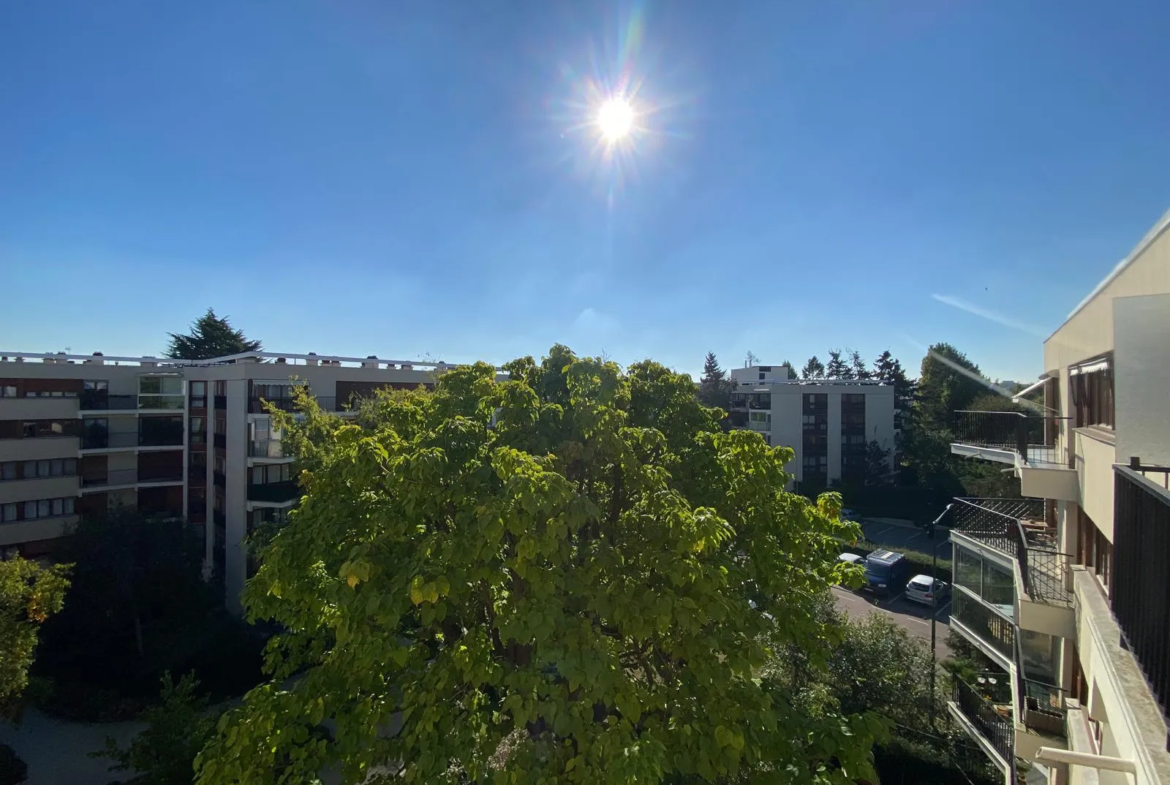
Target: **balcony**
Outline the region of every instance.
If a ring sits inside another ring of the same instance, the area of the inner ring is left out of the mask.
[[[136,395],[110,395],[102,391],[87,390],[81,393],[79,408],[86,411],[119,411],[136,410],[138,406]]]
[[[1030,600],[1070,608],[1072,601],[1068,572],[1069,556],[1059,551],[1056,530],[1046,525],[1044,501],[1039,499],[972,499],[956,498],[952,531],[984,544],[1017,562],[1023,581],[1023,588]]]
[[[283,503],[295,500],[301,494],[296,480],[290,480],[281,482],[262,484],[249,484],[247,495],[248,501],[267,503]]]
[[[298,412],[296,399],[290,397],[268,399],[254,398],[249,400],[249,413],[260,414],[269,412],[266,404],[270,404],[278,410],[288,412]],[[321,410],[333,412],[348,410],[348,407],[338,408],[338,399],[333,396],[313,396]]]
[[[1000,656],[994,658],[1006,669],[1010,667],[1015,658],[1016,635],[1014,622],[994,610],[983,602],[971,596],[965,589],[957,586],[953,593],[952,606],[950,619],[953,626],[958,625],[958,631],[977,645],[990,648],[989,656],[995,653]]]
[[[138,431],[112,432],[103,429],[90,428],[83,430],[80,450],[97,450],[135,448],[139,447],[139,435]]]
[[[286,454],[283,441],[279,440],[251,440],[249,444],[248,456],[255,458],[282,459],[292,459],[291,455]]]
[[[731,409],[746,409],[767,410],[771,410],[771,393],[732,393],[730,403]]]
[[[948,707],[952,714],[975,740],[998,756],[997,766],[1006,772],[1015,766],[1015,727],[1013,722],[1009,678],[1006,674],[978,676],[977,685],[971,685],[957,677],[953,679],[952,700]]]
[[[1170,565],[1166,562],[1170,549],[1170,483],[1170,467],[1144,467],[1135,458],[1129,466],[1115,466],[1114,505],[1113,580],[1110,603],[1125,646],[1133,655],[1164,719],[1170,724],[1170,583]]]
[[[958,411],[955,415],[951,450],[953,454],[1013,465],[1021,481],[1021,493],[1026,496],[1079,502],[1079,487],[1075,470],[1069,468],[1066,448],[1056,444],[1059,436],[1070,437],[1069,418],[1039,413]]]
[[[138,468],[103,472],[83,473],[80,478],[80,484],[83,491],[96,489],[105,490],[115,487],[127,487],[139,485],[158,484],[179,484],[183,482],[182,470],[141,472]]]

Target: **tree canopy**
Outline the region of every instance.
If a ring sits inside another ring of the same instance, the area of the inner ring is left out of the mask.
[[[337,766],[345,782],[360,782],[373,770],[402,768],[407,782],[574,783],[742,782],[845,783],[873,776],[868,752],[883,723],[873,716],[802,712],[787,684],[761,675],[770,653],[792,644],[825,668],[837,633],[816,614],[816,600],[850,571],[837,561],[838,540],[858,537],[857,525],[839,520],[840,496],[826,493],[815,503],[784,491],[791,449],[769,447],[752,431],[722,432],[713,412],[697,401],[692,380],[648,360],[626,369],[555,346],[541,363],[525,357],[508,364],[506,382],[484,363],[448,371],[432,390],[387,391],[364,403],[356,424],[301,400],[303,420],[277,415],[299,457],[304,497],[265,549],[243,599],[251,620],[276,619],[282,629],[269,646],[270,683],[254,689],[224,720],[196,764],[201,785],[310,781],[326,766]]]
[[[28,683],[28,672],[36,652],[40,627],[50,616],[61,610],[68,582],[68,568],[63,566],[42,567],[34,562],[17,557],[0,562],[0,717],[13,714],[16,701]]]
[[[806,380],[813,379],[821,379],[825,378],[825,365],[815,355],[806,362],[801,371],[801,378]]]
[[[939,343],[931,346],[922,362],[920,375],[917,386],[918,404],[924,424],[937,428],[949,427],[953,420],[953,412],[965,409],[979,396],[987,391],[979,367],[969,360],[965,354],[947,343]]]
[[[853,373],[853,369],[848,361],[844,360],[841,349],[830,349],[829,352],[830,359],[825,368],[824,374],[826,379],[841,379],[846,380],[854,378]]]
[[[242,331],[233,328],[226,317],[218,317],[212,308],[208,308],[207,312],[192,323],[189,334],[181,334],[169,333],[170,342],[165,355],[170,358],[195,360],[207,359],[253,351],[261,351],[261,341],[247,339]]]

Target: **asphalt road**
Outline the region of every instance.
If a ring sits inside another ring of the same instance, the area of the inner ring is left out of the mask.
[[[931,635],[931,608],[906,600],[901,593],[879,601],[870,596],[839,587],[832,587],[838,607],[852,617],[859,618],[871,613],[883,613],[913,636],[923,639],[929,646]],[[935,619],[936,653],[939,660],[949,657],[951,653],[945,643],[949,630],[950,597],[937,610]]]
[[[925,530],[906,526],[893,525],[862,519],[861,525],[866,540],[897,551],[906,550],[913,550],[929,554],[933,548],[937,546],[937,554],[939,559],[948,559],[952,556],[948,530],[940,528],[936,533],[936,539],[930,539]]]

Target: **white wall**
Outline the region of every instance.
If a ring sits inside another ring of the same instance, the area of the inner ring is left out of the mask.
[[[1090,517],[1098,529],[1109,541],[1113,541],[1114,475],[1113,468],[1115,457],[1113,445],[1107,441],[1108,434],[1089,435],[1093,429],[1077,429],[1075,433],[1076,466],[1080,489],[1081,507]]]
[[[1170,407],[1166,404],[1170,391],[1170,293],[1116,298],[1113,303],[1116,456],[1119,463],[1127,463],[1131,457],[1138,457],[1146,465],[1170,465]]]
[[[799,482],[802,478],[802,397],[798,394],[779,394],[774,392],[772,396],[772,414],[771,433],[772,445],[790,447],[795,453],[794,459],[785,469]]]

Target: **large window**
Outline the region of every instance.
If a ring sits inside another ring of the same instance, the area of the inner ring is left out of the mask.
[[[0,439],[35,438],[69,436],[77,436],[77,427],[77,420],[5,420],[0,422]]]
[[[285,463],[282,464],[257,465],[252,468],[252,484],[257,485],[270,484],[282,482],[289,482],[292,478],[292,469],[291,464]]]
[[[75,506],[75,497],[66,497],[64,498],[46,499],[23,502],[23,520],[31,520],[66,516],[74,514]]]
[[[1014,618],[1014,575],[1012,571],[1002,566],[997,562],[983,557],[975,553],[956,546],[953,571],[955,584],[969,591],[1008,618]]]
[[[1101,359],[1069,368],[1070,388],[1074,417],[1074,427],[1084,427],[1094,425],[1112,428],[1114,424],[1114,393],[1112,357],[1108,356]]]

